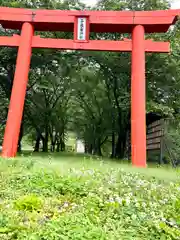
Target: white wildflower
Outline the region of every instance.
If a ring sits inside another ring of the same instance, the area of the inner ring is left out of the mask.
[[[128,205],[130,204],[130,199],[128,197],[125,201],[127,206]]]
[[[131,198],[133,196],[132,192],[131,192],[128,194]]]
[[[85,171],[90,175],[92,175],[96,172],[92,169]]]
[[[122,205],[122,198],[118,197],[116,197],[115,201],[116,199],[116,203],[117,202]]]
[[[152,211],[151,214],[151,215],[154,219],[156,215],[155,212]]]
[[[142,207],[146,208],[147,205],[144,201],[142,204]]]
[[[69,205],[68,201],[67,203],[66,201],[63,206],[63,207],[67,208]]]
[[[136,202],[135,205],[138,209],[140,206],[139,202]]]
[[[111,198],[113,197],[109,198],[109,202],[112,203],[114,203],[115,202],[113,198]]]

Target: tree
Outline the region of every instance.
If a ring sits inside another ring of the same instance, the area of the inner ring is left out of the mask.
[[[125,53],[59,51],[39,49],[34,49],[33,54],[22,124],[19,145],[20,146],[23,135],[30,135],[34,143],[34,150],[39,152],[41,140],[43,144],[43,151],[48,151],[50,146],[51,151],[59,151],[65,149],[65,144],[66,134],[71,131],[75,132],[86,144],[86,152],[91,154],[102,155],[104,147],[112,149],[107,153],[113,158],[123,158],[127,155],[126,148],[130,130],[130,104],[131,54]],[[167,56],[162,54],[147,54],[146,58],[147,104],[147,112],[155,112],[162,113],[170,117],[179,118],[180,63],[179,40],[180,33],[179,22],[178,24],[166,34],[151,34],[146,37],[162,41],[170,40],[172,47],[172,54]],[[0,48],[0,73],[1,113],[1,128],[3,131],[6,120],[6,117],[13,81],[17,49]],[[145,0],[136,1],[128,0],[119,1],[115,0],[100,0],[95,7],[96,10],[147,10],[168,9],[170,6],[170,1],[154,0],[153,1]],[[86,6],[77,0],[69,1],[38,1],[34,0],[28,1],[25,0],[13,1],[4,0],[2,5],[13,7],[64,9],[84,9]],[[110,39],[115,40],[132,37],[128,34],[110,33],[91,33],[91,38],[96,39]],[[58,32],[39,32],[38,34],[44,37],[63,38],[73,38],[72,33]],[[15,31],[1,29],[1,35],[12,35]]]

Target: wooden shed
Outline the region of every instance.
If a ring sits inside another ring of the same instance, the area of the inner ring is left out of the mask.
[[[168,134],[169,128],[171,124],[170,124],[172,120],[167,118],[166,116],[162,116],[161,114],[151,112],[146,115],[146,124],[147,130],[146,128],[147,136],[146,134],[147,144],[147,161],[161,164],[165,164],[171,162],[172,166],[177,166],[180,161],[176,158],[178,157],[174,156],[170,145],[167,139],[168,139]],[[131,147],[130,138],[130,134],[129,132],[128,145],[128,157],[130,160],[131,156]]]

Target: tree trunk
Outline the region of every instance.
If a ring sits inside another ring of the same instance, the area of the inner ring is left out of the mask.
[[[41,137],[39,133],[37,133],[35,146],[34,147],[34,152],[39,152],[40,146]]]
[[[22,149],[22,144],[21,143],[23,136],[24,131],[22,130],[24,130],[23,127],[23,118],[22,120],[20,130],[20,132],[18,142],[18,152],[21,153]]]
[[[60,141],[60,146],[61,152],[64,152],[65,150],[65,145],[64,140],[61,136]]]
[[[98,138],[98,142],[97,140],[95,147],[94,148],[94,153],[93,154],[98,156],[102,156],[101,146],[101,142]]]
[[[46,126],[45,131],[45,136],[43,140],[43,152],[48,152],[48,141],[49,137],[48,126]]]
[[[22,148],[21,139],[19,139],[18,144],[18,153],[21,153],[22,152]]]
[[[51,143],[51,152],[54,152],[55,150],[55,142],[53,140]]]
[[[115,158],[116,152],[116,144],[115,140],[116,136],[115,129],[115,116],[114,109],[112,109],[111,115],[112,129],[112,133],[111,137],[112,141],[111,150],[111,158]]]
[[[85,153],[90,154],[92,154],[93,148],[92,144],[91,144],[86,141],[85,144]]]
[[[55,135],[55,139],[51,139],[51,152],[55,152],[55,148],[57,140],[57,137]]]
[[[112,135],[112,149],[111,158],[115,158],[116,153],[116,149],[115,138],[115,133],[113,130]]]
[[[118,137],[118,138],[116,146],[116,151],[115,155],[116,157],[121,159],[125,157],[126,140],[126,134],[125,132],[121,133],[123,132],[119,132]]]
[[[118,120],[119,126],[118,139],[116,145],[116,153],[115,155],[116,157],[121,159],[125,157],[126,149],[127,140],[128,132],[130,128],[130,111],[127,116],[126,114],[124,115],[123,113],[119,114],[119,118]]]
[[[60,142],[58,140],[57,145],[56,152],[60,152]]]
[[[115,155],[116,157],[121,159],[125,157],[126,151],[126,147],[128,134],[128,130],[130,125],[129,126],[129,122],[127,119],[128,123],[127,121],[124,125],[121,125],[121,128],[118,134],[118,139],[116,145],[116,153]]]
[[[43,152],[48,152],[48,141],[46,137],[44,140],[43,138]]]

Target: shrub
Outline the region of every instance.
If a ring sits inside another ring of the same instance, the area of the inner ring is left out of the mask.
[[[34,195],[29,195],[21,197],[15,201],[14,205],[17,210],[23,210],[32,212],[33,211],[40,211],[42,207],[43,202],[42,201],[40,198]]]

